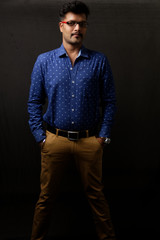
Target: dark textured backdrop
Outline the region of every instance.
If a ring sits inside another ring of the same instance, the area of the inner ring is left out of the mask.
[[[159,106],[160,100],[160,76],[159,72],[160,54],[160,2],[156,0],[133,0],[93,1],[87,0],[91,12],[88,31],[85,41],[85,46],[89,48],[104,52],[108,57],[111,64],[115,81],[117,96],[117,111],[116,118],[112,133],[112,143],[106,149],[104,155],[104,173],[105,193],[110,204],[112,216],[119,239],[138,239],[139,231],[142,237],[147,234],[153,237],[159,230],[159,203],[160,199],[159,180],[160,167],[159,162],[159,136],[160,110]],[[37,198],[39,190],[39,182],[40,160],[39,149],[32,136],[28,124],[27,103],[31,71],[38,54],[59,47],[61,43],[61,37],[58,27],[58,11],[61,1],[44,0],[0,0],[0,67],[1,71],[0,88],[0,198],[3,223],[0,233],[1,237],[29,236],[30,232],[34,204]],[[92,227],[89,211],[84,220],[85,214],[88,210],[81,196],[80,183],[72,168],[65,180],[62,190],[62,194],[56,206],[56,213],[53,218],[51,236],[71,235],[78,232],[91,234]],[[20,224],[24,226],[19,231]],[[61,221],[61,228],[58,226]]]

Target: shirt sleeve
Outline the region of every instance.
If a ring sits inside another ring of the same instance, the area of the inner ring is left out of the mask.
[[[29,93],[28,106],[29,120],[29,124],[31,131],[37,142],[38,142],[42,141],[45,137],[45,131],[43,127],[43,123],[42,106],[45,102],[45,98],[44,81],[43,73],[42,69],[42,65],[41,54],[37,59],[34,65],[33,70],[31,76],[31,84]]]
[[[114,120],[115,113],[116,109],[116,99],[114,82],[111,68],[109,63],[106,57],[105,57],[102,65],[101,78],[101,95],[102,113],[102,119],[100,127],[99,136],[100,137],[110,137],[111,132],[111,128],[113,124]]]

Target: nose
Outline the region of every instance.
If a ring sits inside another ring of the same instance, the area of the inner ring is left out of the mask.
[[[77,22],[74,28],[74,30],[79,30],[80,28],[79,22],[78,24]]]

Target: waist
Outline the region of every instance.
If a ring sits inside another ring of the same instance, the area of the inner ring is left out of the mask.
[[[85,138],[93,136],[95,136],[97,132],[96,133],[95,129],[90,129],[78,131],[74,131],[64,130],[56,128],[53,127],[48,124],[47,125],[46,129],[50,132],[51,132],[57,135],[58,136],[62,136],[67,138],[72,141],[76,141],[80,139],[81,138]]]

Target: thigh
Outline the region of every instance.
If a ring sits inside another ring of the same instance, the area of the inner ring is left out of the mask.
[[[46,134],[46,140],[41,150],[41,191],[43,191],[43,193],[50,193],[50,194],[54,193],[59,190],[58,189],[60,184],[66,168],[69,163],[71,158],[70,149],[70,145],[66,138],[61,137],[51,133],[47,131]]]
[[[81,139],[77,145],[77,149],[75,158],[76,160],[76,165],[81,177],[82,182],[85,190],[88,188],[96,187],[101,189],[102,188],[101,184],[102,176],[102,161],[103,149],[99,142],[97,141],[96,137],[92,136],[94,137],[85,138]]]

